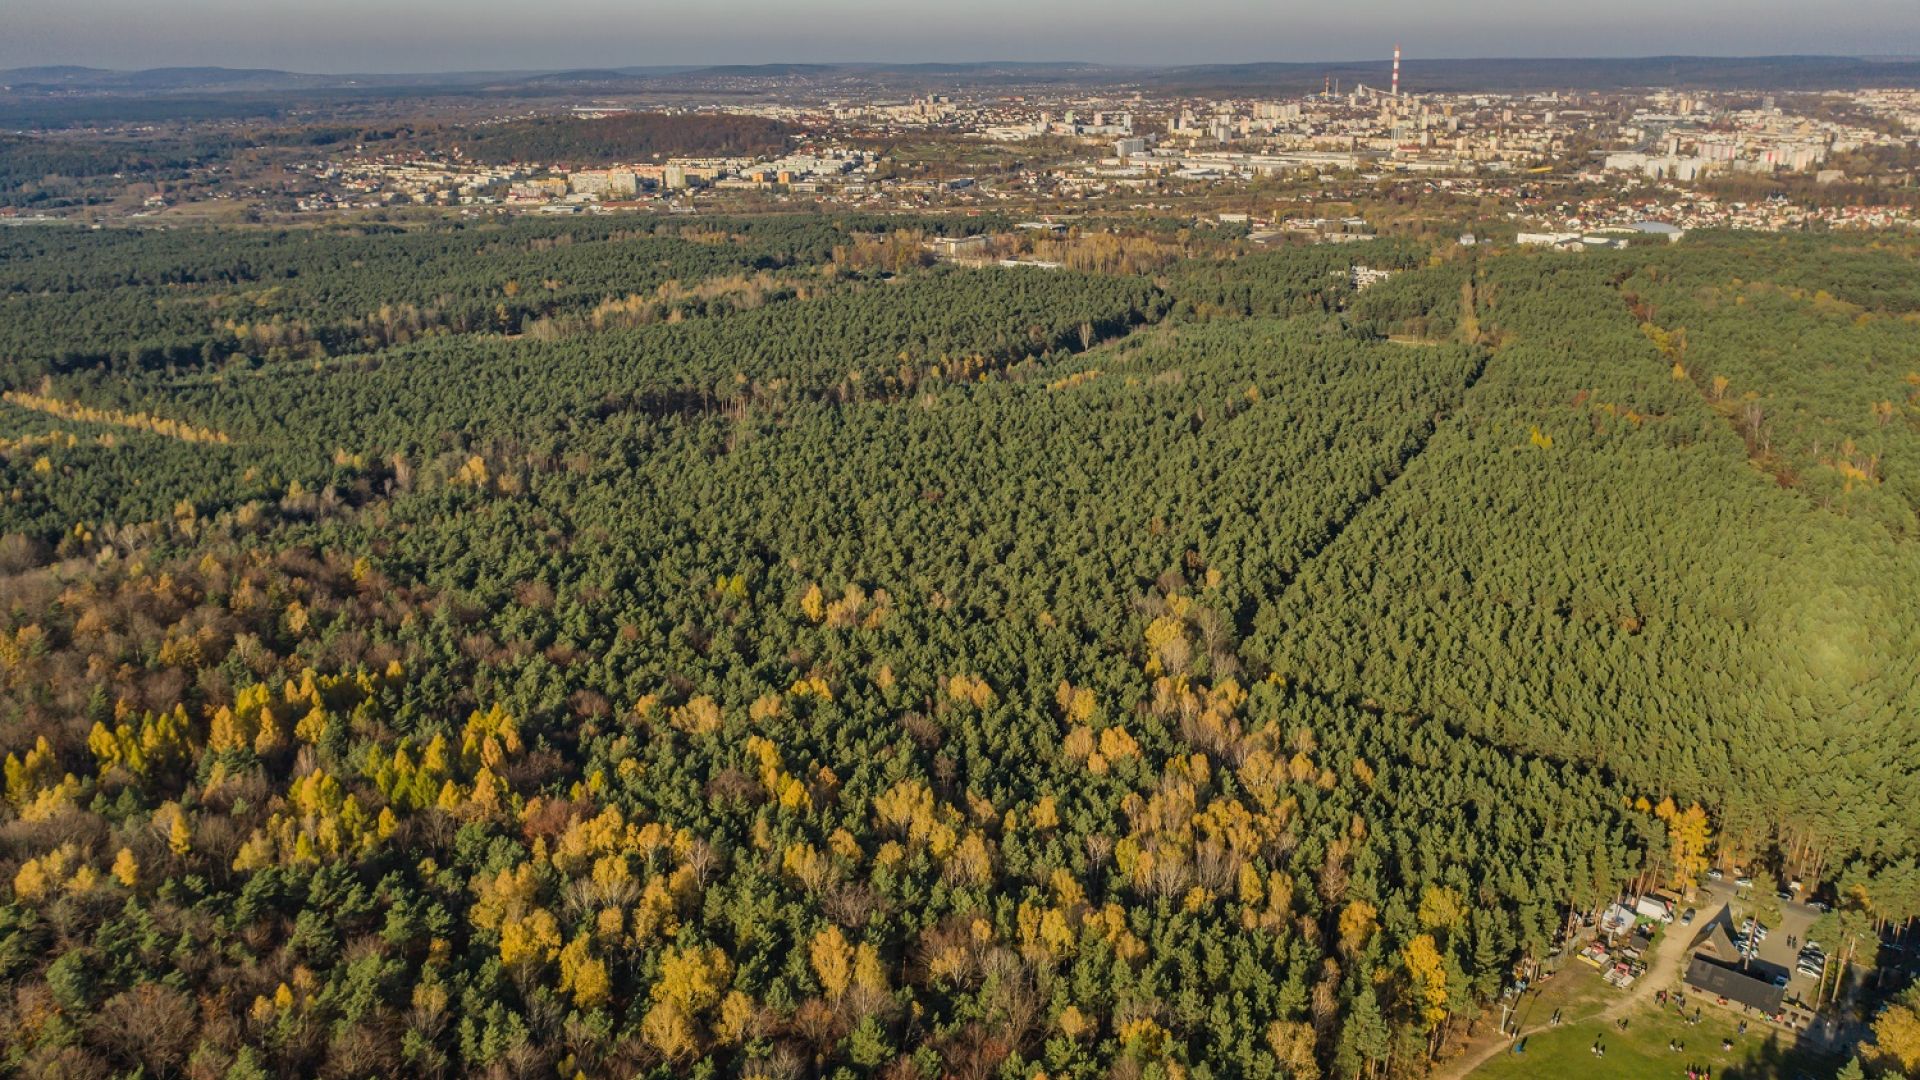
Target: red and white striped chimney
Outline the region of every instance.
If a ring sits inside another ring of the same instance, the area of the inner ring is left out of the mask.
[[[1401,51],[1400,46],[1396,44],[1393,54],[1392,79],[1392,96],[1397,99],[1399,95]]]

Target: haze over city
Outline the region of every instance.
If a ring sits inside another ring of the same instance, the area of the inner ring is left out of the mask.
[[[1565,5],[1516,0],[1483,3],[1370,0],[1337,5],[1206,0],[1176,5],[1144,0],[1078,0],[1041,4],[994,0],[977,3],[733,0],[680,5],[574,0],[532,5],[511,0],[346,0],[328,4],[255,3],[244,0],[88,0],[12,0],[0,40],[0,67],[59,64],[128,68],[209,64],[335,73],[526,69],[681,64],[877,61],[1067,60],[1131,64],[1176,64],[1355,59],[1381,56],[1395,42],[1427,57],[1836,54],[1881,56],[1920,52],[1920,6],[1903,0],[1856,0],[1813,6],[1791,0],[1710,0],[1684,5],[1644,0],[1598,5]]]

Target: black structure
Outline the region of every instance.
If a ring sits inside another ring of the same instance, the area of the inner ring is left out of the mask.
[[[1769,977],[1753,971],[1721,964],[1696,953],[1691,959],[1685,977],[1686,984],[1695,990],[1756,1009],[1769,1016],[1780,1013],[1785,996],[1785,989],[1774,985]]]

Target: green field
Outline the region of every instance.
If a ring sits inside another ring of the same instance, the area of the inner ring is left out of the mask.
[[[1737,1034],[1737,1021],[1726,1013],[1708,1009],[1700,1025],[1689,1025],[1671,1010],[1637,1010],[1623,1033],[1609,1019],[1574,1022],[1527,1037],[1524,1054],[1502,1053],[1472,1074],[1487,1080],[1548,1076],[1603,1075],[1627,1080],[1684,1078],[1688,1065],[1711,1067],[1714,1077],[1729,1080],[1761,1080],[1796,1077],[1809,1070],[1814,1075],[1830,1075],[1831,1067],[1793,1052],[1779,1033],[1755,1024],[1745,1036]],[[1591,1051],[1597,1037],[1605,1045],[1605,1058],[1596,1058]],[[1684,1043],[1684,1051],[1669,1050],[1669,1041]],[[1733,1050],[1721,1050],[1722,1039],[1733,1039]]]
[[[1684,1077],[1688,1065],[1710,1067],[1714,1076],[1738,1080],[1795,1080],[1803,1076],[1831,1076],[1839,1064],[1793,1048],[1791,1037],[1755,1021],[1744,1036],[1738,1030],[1740,1016],[1706,1005],[1699,1025],[1690,1024],[1671,1007],[1658,1006],[1648,998],[1626,1008],[1628,1026],[1623,1030],[1616,1026],[1620,1013],[1609,1013],[1625,1002],[1628,992],[1607,985],[1596,970],[1573,961],[1543,984],[1520,1005],[1517,1027],[1526,1034],[1522,1055],[1505,1048],[1470,1074],[1476,1079],[1584,1074],[1632,1078]],[[1597,1059],[1591,1051],[1597,1038],[1605,1047],[1605,1056]],[[1665,942],[1663,933],[1647,953],[1651,960]],[[1690,996],[1686,1006],[1688,1016],[1703,1001]],[[1564,1021],[1556,1028],[1547,1024],[1557,1010]],[[1683,1043],[1684,1050],[1670,1050],[1669,1042]],[[1722,1050],[1722,1040],[1732,1040],[1733,1048]]]

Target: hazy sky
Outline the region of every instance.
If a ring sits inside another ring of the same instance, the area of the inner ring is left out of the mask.
[[[1025,59],[1169,64],[1381,57],[1401,43],[1410,61],[1430,57],[1821,53],[1888,56],[1920,54],[1920,0],[1608,0],[1572,3],[1563,0],[1062,0],[476,0],[0,0],[0,67],[67,63],[119,68],[183,65],[257,66],[320,72],[420,71],[796,61]]]

